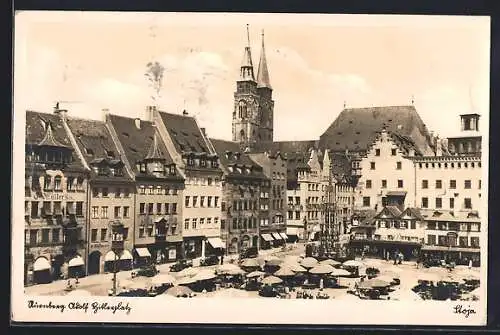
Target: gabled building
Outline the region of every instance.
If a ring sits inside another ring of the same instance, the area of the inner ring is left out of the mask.
[[[134,203],[135,187],[134,176],[130,174],[125,167],[124,160],[117,146],[113,141],[111,134],[105,122],[68,117],[64,119],[69,129],[72,142],[76,143],[76,151],[83,160],[90,174],[89,183],[89,215],[87,229],[87,250],[86,261],[89,275],[115,270],[115,257],[117,262],[116,269],[130,269],[132,265],[132,255],[134,236]],[[124,253],[115,256],[111,248],[111,223],[118,222],[124,225]]]
[[[264,175],[270,180],[269,205],[269,217],[261,219],[260,225],[261,239],[261,248],[264,249],[282,245],[287,242],[286,227],[287,203],[286,204],[287,170],[287,160],[280,152],[274,153],[265,152],[263,153],[250,153],[249,156],[255,163],[262,167]],[[265,203],[266,200],[261,197],[261,203]]]
[[[224,172],[222,181],[221,224],[221,236],[228,253],[238,253],[250,247],[256,247],[260,249],[259,227],[261,222],[269,219],[269,205],[266,201],[265,194],[269,194],[271,181],[264,175],[262,167],[252,161],[246,153],[242,152],[239,145],[235,142],[211,139],[221,163],[221,167]]]
[[[182,229],[185,257],[193,259],[220,254],[224,246],[221,239],[221,215],[222,181],[223,172],[219,166],[219,158],[214,147],[205,134],[204,129],[200,128],[195,118],[189,115],[184,111],[182,115],[163,112],[153,109],[152,118],[158,129],[161,140],[165,143],[167,150],[173,161],[179,169],[182,176],[185,180],[185,187],[182,193]]]
[[[88,182],[88,173],[71,141],[61,115],[64,111],[56,110],[57,114],[47,114],[30,111],[26,111],[25,176],[25,277],[26,284],[45,282],[64,277],[85,276],[86,233]]]
[[[153,261],[157,262],[174,261],[183,257],[183,228],[181,223],[182,211],[182,196],[184,188],[184,179],[161,138],[157,127],[150,121],[107,114],[106,120],[113,138],[125,163],[127,172],[132,174],[135,179],[134,199],[135,209],[134,214],[135,224],[133,232],[134,260],[137,266]]]

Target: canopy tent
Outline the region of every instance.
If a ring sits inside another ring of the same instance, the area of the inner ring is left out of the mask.
[[[326,264],[319,264],[309,270],[310,273],[313,274],[327,274],[331,273],[336,269],[330,265]]]
[[[151,255],[148,249],[146,248],[136,248],[135,250],[139,257],[151,257]]]
[[[51,267],[49,261],[44,257],[39,257],[34,263],[33,269],[35,270],[33,271],[41,271],[50,270]]]
[[[207,239],[209,243],[212,247],[218,249],[216,248],[225,249],[225,246],[223,242],[220,238],[209,238]]]
[[[250,259],[244,259],[240,265],[240,266],[245,267],[260,267],[260,265],[257,259],[253,258],[248,258]]]
[[[286,234],[282,232],[283,233],[279,233],[281,237],[285,240],[288,240],[288,238],[287,234]]]
[[[273,285],[274,284],[279,284],[283,282],[283,280],[275,276],[267,276],[269,277],[265,277],[261,282],[263,284]]]
[[[249,278],[253,278],[262,276],[266,274],[266,273],[259,271],[253,271],[253,272],[248,273],[246,277]]]
[[[318,262],[315,258],[311,257],[305,257],[300,263],[301,266],[307,268],[312,268],[318,264]]]
[[[341,263],[335,260],[331,259],[327,259],[322,261],[321,260],[320,264],[326,264],[331,266],[335,266],[339,264],[341,264]]]
[[[75,256],[75,257],[71,259],[68,263],[68,267],[70,267],[83,266],[84,264],[83,258],[80,256]]]

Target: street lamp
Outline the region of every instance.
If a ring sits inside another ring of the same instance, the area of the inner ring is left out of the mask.
[[[118,256],[123,252],[124,246],[124,240],[123,236],[124,232],[124,225],[118,221],[111,221],[111,233],[112,231],[111,240],[111,249],[114,253],[115,259],[113,266],[113,296],[116,296],[117,292],[117,283],[118,261]]]

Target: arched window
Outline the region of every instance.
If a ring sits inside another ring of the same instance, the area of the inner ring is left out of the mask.
[[[245,134],[244,130],[241,130],[240,133],[240,140],[243,141],[245,140]]]
[[[247,116],[247,107],[245,101],[240,101],[239,104],[239,108],[238,106],[239,112],[239,118],[246,118]]]

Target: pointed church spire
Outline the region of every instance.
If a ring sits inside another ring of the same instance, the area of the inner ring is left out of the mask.
[[[265,87],[271,89],[272,89],[270,82],[269,74],[268,70],[266,57],[265,52],[264,34],[264,30],[262,30],[262,43],[261,52],[258,70],[257,79],[258,87]]]
[[[255,81],[253,65],[250,46],[249,30],[249,26],[247,23],[247,45],[245,48],[244,55],[240,70],[240,81]]]
[[[145,159],[150,160],[160,160],[164,159],[164,158],[159,148],[159,147],[156,134],[155,132],[153,139],[153,141],[151,145],[145,158]]]

